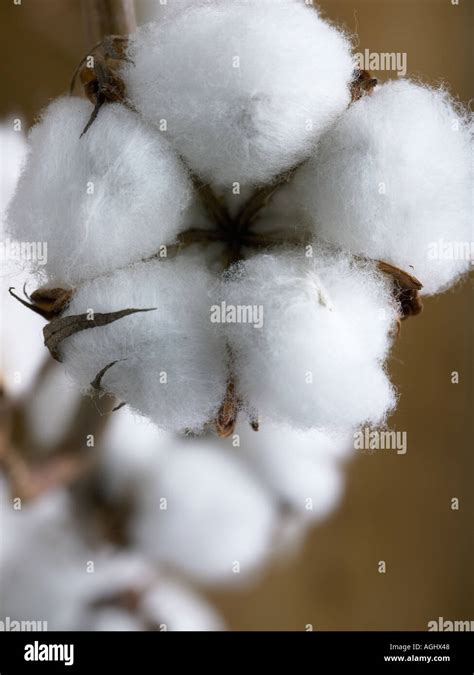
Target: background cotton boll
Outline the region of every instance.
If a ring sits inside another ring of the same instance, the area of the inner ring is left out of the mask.
[[[226,628],[221,618],[211,606],[202,598],[188,587],[171,579],[161,578],[145,596],[142,605],[143,611],[159,625],[169,631],[221,631]]]
[[[153,579],[153,570],[140,556],[133,554],[119,554],[105,545],[93,546],[86,545],[77,515],[66,491],[56,490],[33,502],[22,506],[22,510],[14,510],[11,502],[2,494],[2,540],[0,550],[0,570],[2,581],[0,588],[1,619],[43,621],[47,622],[47,630],[90,630],[95,624],[95,603],[135,587],[138,591]],[[117,627],[109,624],[109,630]]]
[[[429,294],[437,292],[453,282],[469,268],[468,256],[456,259],[444,253],[438,242],[460,243],[467,247],[472,239],[472,186],[470,132],[468,120],[456,107],[445,92],[420,86],[407,81],[386,83],[350,107],[322,141],[317,156],[301,169],[296,179],[293,196],[313,220],[315,230],[322,239],[355,253],[385,260],[416,276],[424,284],[423,292]]]
[[[30,434],[34,436],[36,443],[44,449],[54,447],[66,434],[72,418],[78,411],[81,399],[81,394],[67,376],[62,366],[50,360],[41,381],[38,386],[37,395],[33,397],[25,412],[26,418],[25,422]],[[42,348],[42,358],[50,358]]]
[[[158,23],[145,26],[132,37],[129,55],[132,62],[124,65],[123,74],[130,99],[142,115],[160,128],[166,120],[166,135],[195,172],[216,185],[230,187],[237,181],[244,185],[264,182],[308,156],[320,133],[342,112],[349,102],[349,89],[353,68],[349,42],[343,34],[320,18],[314,9],[302,3],[232,3],[224,2],[195,7],[180,13],[173,13]]]
[[[86,573],[86,563],[93,558],[97,561],[101,554],[87,549],[79,538],[71,513],[70,504],[65,492],[56,491],[19,510],[14,510],[11,501],[2,500],[2,544],[0,548],[0,570],[2,581],[0,589],[0,602],[2,617],[8,616],[13,620],[25,620],[48,621],[48,630],[77,630],[85,609],[84,589],[91,576]]]
[[[228,323],[225,327],[235,355],[235,368],[238,390],[249,407],[268,421],[281,422],[302,429],[321,427],[348,429],[363,422],[379,423],[394,403],[394,394],[380,362],[380,352],[385,350],[387,324],[374,318],[380,306],[373,285],[379,283],[372,273],[366,273],[365,291],[368,297],[363,313],[357,303],[352,306],[344,289],[357,287],[359,275],[364,271],[338,262],[338,258],[324,257],[310,259],[288,253],[279,255],[259,255],[241,264],[221,290],[228,304],[262,307],[264,325],[260,328],[251,323]],[[337,273],[341,276],[335,284]]]
[[[191,200],[191,186],[184,168],[169,148],[165,138],[143,123],[137,115],[118,104],[104,105],[95,121],[84,136],[80,137],[92,111],[91,103],[75,98],[57,100],[45,112],[42,121],[32,129],[30,136],[30,153],[9,213],[9,228],[13,237],[28,241],[45,241],[47,245],[47,261],[46,272],[51,283],[72,284],[157,253],[161,245],[173,243],[181,227],[183,212]]]
[[[341,496],[343,482],[339,459],[349,454],[353,446],[351,434],[331,435],[320,431],[296,432],[288,427],[264,425],[257,434],[243,426],[239,433],[241,437],[241,447],[246,458],[268,486],[272,489],[280,502],[288,508],[309,520],[317,520],[323,518],[335,508]]]
[[[106,609],[96,610],[91,617],[89,617],[87,629],[92,632],[103,631],[130,632],[136,632],[143,631],[145,628],[142,621],[141,621],[129,613],[123,610],[111,608],[104,608]]]
[[[227,357],[225,344],[209,320],[209,290],[214,279],[204,269],[179,256],[174,260],[142,263],[86,283],[77,290],[65,315],[83,314],[91,309],[95,312],[112,312],[129,308],[157,308],[152,311],[134,314],[103,327],[84,330],[64,340],[60,348],[66,368],[76,381],[85,389],[104,367],[114,361],[119,361],[106,372],[102,380],[102,387],[129,404],[131,408],[153,420],[158,426],[172,430],[198,429],[215,416],[224,396],[227,376],[225,362]]]
[[[39,315],[27,310],[16,300],[8,294],[8,288],[13,285],[19,293],[29,277],[23,271],[13,278],[0,278],[0,303],[1,307],[0,320],[0,327],[2,331],[2,339],[0,343],[0,368],[2,375],[3,384],[8,395],[12,397],[18,397],[27,392],[34,380],[46,355],[41,332],[45,322]]]
[[[208,441],[194,440],[187,449],[181,443],[176,447],[169,446],[169,454],[155,470],[151,464],[142,484],[142,491],[135,521],[131,528],[137,546],[160,563],[169,564],[193,578],[206,583],[238,582],[249,578],[266,562],[272,538],[277,527],[277,515],[268,493],[237,458],[223,452],[222,447],[210,447]]]

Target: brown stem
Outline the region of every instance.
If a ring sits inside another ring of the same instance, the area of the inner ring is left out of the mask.
[[[108,35],[119,35],[124,36],[136,30],[136,23],[134,5],[134,0],[81,0],[82,9],[85,22],[85,32],[87,44],[89,46],[98,42]]]

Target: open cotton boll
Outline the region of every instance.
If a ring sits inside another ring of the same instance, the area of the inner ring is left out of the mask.
[[[468,268],[470,243],[472,239],[472,162],[470,124],[444,91],[431,89],[406,81],[396,81],[377,87],[371,96],[364,97],[349,108],[324,138],[315,157],[299,171],[290,197],[305,208],[319,237],[352,252],[387,261],[416,276],[424,286],[422,293],[433,294],[455,282]]]
[[[278,521],[277,512],[268,493],[238,459],[224,452],[221,447],[211,447],[208,441],[195,440],[185,448],[181,442],[169,447],[169,453],[165,459],[149,467],[143,479],[140,501],[131,530],[136,545],[159,563],[169,564],[191,577],[206,583],[239,582],[256,573],[266,561]]]
[[[104,326],[83,330],[62,341],[60,351],[67,370],[82,387],[87,388],[101,370],[113,361],[118,361],[103,376],[101,384],[103,389],[114,394],[136,411],[150,418],[160,427],[175,431],[187,429],[198,430],[216,415],[225,394],[227,373],[226,368],[226,345],[209,320],[210,289],[213,279],[202,266],[195,265],[184,255],[171,260],[142,263],[83,284],[75,293],[65,315],[83,314],[91,310],[95,313],[109,313],[130,308],[155,309],[130,315]]]
[[[125,63],[122,73],[131,102],[146,119],[151,121],[171,139],[174,146],[196,173],[216,185],[231,187],[236,181],[245,184],[263,183],[308,156],[318,137],[350,102],[349,86],[354,67],[351,55],[351,46],[345,35],[321,19],[313,7],[297,2],[226,2],[191,6],[184,11],[165,14],[162,21],[142,27],[131,39],[129,50],[130,62]]]
[[[192,188],[187,173],[168,145],[166,139],[144,124],[137,115],[118,104],[109,104],[101,109],[97,118],[84,136],[80,137],[93,109],[89,102],[76,98],[64,98],[56,101],[46,110],[41,121],[30,133],[30,153],[9,212],[8,226],[12,236],[21,241],[41,241],[47,244],[47,263],[37,265],[37,269],[45,270],[50,283],[73,284],[160,252],[160,246],[172,243],[181,229],[183,214],[191,200]]]
[[[389,283],[371,267],[350,262],[347,258],[322,254],[309,258],[289,252],[276,255],[258,255],[233,269],[221,292],[228,307],[251,307],[253,320],[226,322],[224,326],[235,357],[235,372],[238,391],[249,407],[268,421],[286,423],[295,428],[351,428],[364,422],[376,424],[382,422],[394,403],[394,393],[384,371],[382,361],[390,344],[389,331],[393,326],[394,315]]]
[[[252,467],[262,479],[274,492],[279,501],[288,508],[311,521],[324,518],[333,510],[339,501],[342,492],[343,482],[339,459],[349,454],[352,447],[352,438],[351,434],[331,435],[321,431],[299,432],[283,426],[263,425],[258,434],[249,429],[248,425],[239,430],[241,441],[241,451]]]

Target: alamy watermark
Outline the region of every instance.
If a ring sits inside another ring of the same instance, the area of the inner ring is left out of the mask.
[[[263,328],[263,305],[237,305],[229,304],[224,301],[217,305],[210,306],[210,319],[211,323],[234,323],[251,324],[256,328]]]
[[[392,71],[396,72],[398,77],[404,77],[407,73],[407,52],[371,52],[368,48],[363,51],[355,54],[356,63],[358,68],[362,70],[375,71]]]
[[[383,430],[372,429],[367,426],[353,433],[354,449],[371,451],[380,450],[395,450],[397,454],[404,455],[407,451],[407,431]]]
[[[427,256],[429,260],[461,260],[474,261],[474,241],[447,241],[441,238],[436,241],[430,242],[427,249]]]
[[[435,632],[470,632],[474,631],[474,620],[447,620],[442,617],[439,617],[435,620],[431,620],[427,623],[428,631]]]
[[[0,620],[0,632],[46,632],[48,629],[48,622],[43,620],[20,620],[12,619],[7,616],[4,620]]]
[[[46,265],[48,254],[48,247],[47,242],[14,241],[8,238],[4,240],[0,240],[0,261],[4,262],[8,261],[23,262],[33,261],[42,266]]]

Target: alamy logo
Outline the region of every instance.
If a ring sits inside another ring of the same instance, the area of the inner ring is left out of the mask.
[[[74,664],[74,644],[47,644],[36,641],[33,643],[25,645],[24,652],[24,661],[57,661],[64,662],[64,666],[70,666]]]
[[[262,328],[263,324],[263,305],[236,305],[228,304],[224,301],[217,305],[210,306],[210,321],[213,323],[244,323],[252,324],[257,328]]]

